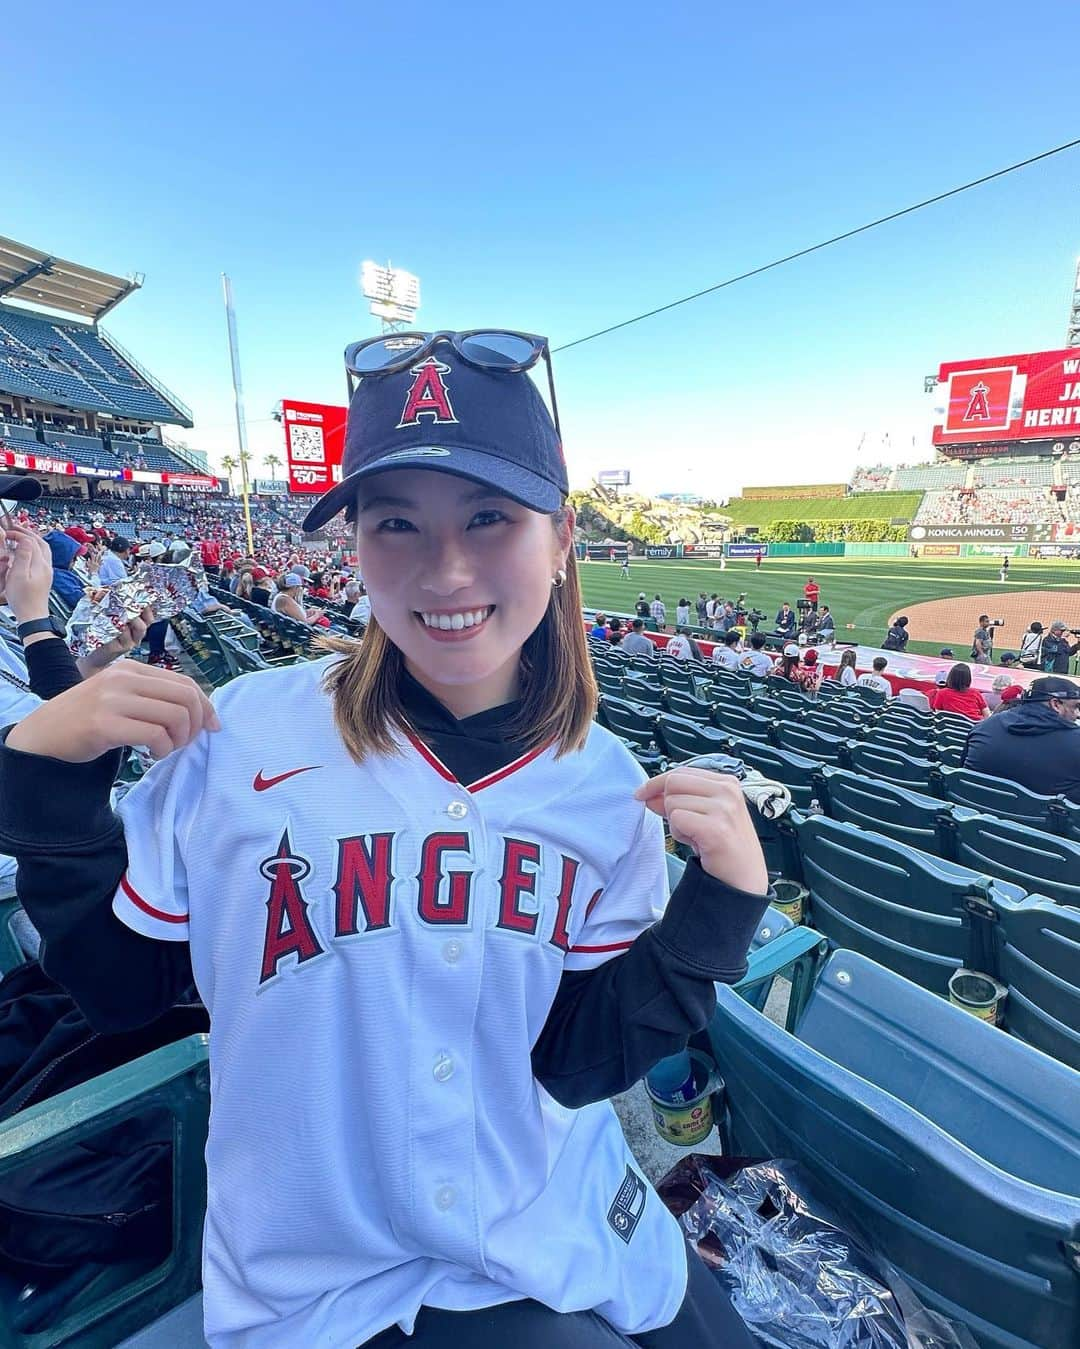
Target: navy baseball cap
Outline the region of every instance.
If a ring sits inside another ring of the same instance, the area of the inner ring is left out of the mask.
[[[481,370],[461,360],[449,343],[440,343],[433,352],[405,371],[362,377],[350,403],[342,465],[343,480],[323,495],[304,519],[304,530],[315,531],[355,501],[361,480],[391,469],[424,468],[475,481],[540,513],[559,510],[569,491],[563,452],[551,415],[527,372],[512,373]]]
[[[40,481],[28,476],[14,475],[0,476],[0,499],[15,500],[25,502],[35,500],[42,494],[43,488]]]
[[[1051,699],[1068,700],[1080,700],[1080,685],[1062,676],[1052,675],[1033,680],[1029,686],[1024,701],[1047,701]]]

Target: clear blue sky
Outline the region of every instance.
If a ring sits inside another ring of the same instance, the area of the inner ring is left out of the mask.
[[[233,276],[253,449],[260,454],[281,445],[270,411],[280,397],[342,401],[341,350],[348,340],[377,331],[357,288],[361,260],[389,258],[422,278],[422,327],[515,326],[566,341],[1076,136],[1077,10],[1071,2],[855,5],[830,1],[757,5],[553,0],[541,7],[459,0],[435,4],[71,3],[37,6],[3,78],[8,163],[0,232],[108,272],[145,272],[146,284],[105,325],[196,411],[194,442],[216,457],[235,448],[219,273]],[[850,474],[861,437],[863,462],[925,454],[930,402],[921,380],[943,360],[1061,346],[1080,235],[1075,151],[864,237],[555,358],[571,479],[626,465],[643,488],[729,493],[746,483],[831,480]]]

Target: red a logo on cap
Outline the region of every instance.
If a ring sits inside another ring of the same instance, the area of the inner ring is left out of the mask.
[[[418,425],[422,416],[431,417],[435,423],[456,423],[458,419],[454,414],[443,376],[449,373],[450,367],[437,361],[433,355],[412,369],[415,378],[409,390],[398,429],[411,425]]]

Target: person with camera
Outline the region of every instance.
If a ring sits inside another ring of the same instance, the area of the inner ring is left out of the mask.
[[[992,655],[992,628],[1001,625],[999,620],[992,622],[988,615],[979,615],[978,626],[973,635],[970,659],[976,663],[987,664],[991,663]]]
[[[961,765],[974,771],[1007,779],[1040,794],[1061,795],[1080,805],[1080,738],[1076,725],[1080,712],[1080,684],[1055,674],[1033,680],[1026,693],[1012,703],[1010,710],[977,723],[972,729],[962,754]]]
[[[1078,630],[1067,629],[1063,620],[1055,620],[1051,625],[1049,631],[1043,638],[1041,652],[1041,669],[1046,673],[1063,675],[1069,672],[1068,664],[1070,657],[1080,651],[1080,640],[1070,643],[1067,635],[1078,636]]]

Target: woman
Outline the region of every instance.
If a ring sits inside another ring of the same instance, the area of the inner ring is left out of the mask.
[[[945,684],[937,689],[930,699],[933,710],[958,713],[974,721],[983,720],[991,714],[982,694],[971,686],[971,671],[967,664],[959,662],[954,664],[948,673]]]
[[[1042,671],[1041,651],[1044,634],[1044,626],[1038,621],[1033,621],[1022,638],[1019,656],[1019,660],[1022,667],[1031,670]]]
[[[797,665],[788,676],[808,694],[816,693],[821,677],[821,672],[818,666],[818,655],[816,650],[811,648],[805,651],[801,665]]]
[[[238,598],[248,601],[252,600],[254,585],[253,570],[245,568],[240,574],[235,593]]]
[[[908,620],[907,616],[902,616],[894,618],[882,646],[882,650],[901,652],[905,650],[909,637],[907,630]]]
[[[856,655],[854,648],[847,648],[842,653],[840,663],[836,677],[845,688],[854,686],[857,682]]]
[[[320,611],[313,607],[304,607],[301,602],[303,594],[304,580],[298,573],[290,572],[278,578],[276,582],[277,589],[272,598],[270,608],[274,613],[310,624],[320,615]]]
[[[688,599],[684,597],[678,601],[676,612],[676,624],[677,628],[690,626],[690,604]]]
[[[98,1027],[117,1030],[157,1016],[192,971],[209,1012],[212,1096],[203,1284],[206,1336],[213,1349],[280,1344],[471,1349],[481,1345],[749,1349],[751,1340],[723,1293],[637,1170],[607,1098],[675,1051],[712,1015],[716,980],[736,980],[768,897],[764,859],[736,782],[689,766],[647,780],[620,741],[598,726],[573,549],[574,523],[559,436],[527,372],[547,343],[510,334],[470,346],[469,334],[436,334],[405,350],[377,338],[349,349],[350,370],[361,377],[349,411],[342,477],[306,518],[313,531],[345,509],[373,606],[363,642],[330,639],[331,656],[233,680],[209,702],[189,679],[124,663],[25,717],[0,748],[0,843],[20,859],[22,903],[48,935],[50,966]],[[162,759],[122,800],[122,825],[106,808],[121,745],[143,743]],[[666,908],[662,818],[695,855]],[[498,368],[501,348],[532,342],[533,359]],[[18,808],[48,788],[48,808]],[[282,709],[268,738],[264,708]]]
[[[270,574],[263,568],[258,566],[252,569],[252,577],[253,583],[250,598],[253,603],[269,607],[271,602],[271,592],[267,582],[270,578]]]
[[[609,628],[607,636],[607,640],[610,645],[616,646],[621,643],[625,634],[625,630],[623,620],[614,615],[609,621]]]

